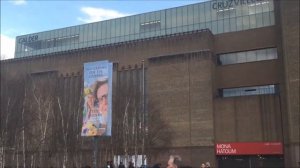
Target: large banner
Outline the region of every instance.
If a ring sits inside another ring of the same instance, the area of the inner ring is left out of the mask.
[[[105,61],[98,61],[96,62],[84,63],[84,102],[83,119],[83,123],[81,135],[84,136],[111,136],[112,112],[112,67],[112,63]]]

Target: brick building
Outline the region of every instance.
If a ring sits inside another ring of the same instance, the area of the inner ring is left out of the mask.
[[[115,156],[124,154],[122,145],[112,149],[109,142],[117,143],[123,141],[118,139],[116,133],[120,127],[118,117],[123,117],[127,96],[133,93],[137,106],[141,107],[141,87],[145,85],[146,109],[147,117],[157,114],[159,122],[149,119],[147,124],[151,133],[151,122],[162,125],[159,136],[166,136],[148,145],[145,150],[139,145],[137,154],[147,154],[149,165],[160,162],[164,164],[170,154],[180,154],[187,165],[198,168],[201,163],[208,161],[215,167],[235,167],[240,166],[249,167],[299,167],[299,7],[299,1],[247,0],[225,1],[212,1],[120,18],[104,21],[16,37],[15,59],[1,61],[1,124],[4,131],[9,106],[8,101],[13,97],[22,97],[16,104],[33,99],[31,93],[24,94],[26,89],[36,87],[43,98],[53,94],[60,98],[61,104],[52,105],[53,111],[59,111],[59,105],[70,117],[81,105],[83,63],[104,60],[108,60],[114,63],[113,96],[113,135],[102,140],[104,145],[99,149],[102,162]],[[91,164],[91,140],[82,140],[88,148],[80,147],[77,151],[83,151],[85,162],[79,164]],[[35,158],[34,148],[29,146],[25,161],[29,164],[31,156]],[[49,165],[57,166],[62,164],[49,154]],[[16,131],[8,132],[7,139],[19,134]],[[22,106],[14,106],[15,110],[22,114]],[[16,147],[7,150],[7,156],[12,154]],[[23,143],[14,141],[9,146]],[[7,163],[12,162],[12,158],[6,157]],[[143,66],[145,71],[145,81],[143,81]],[[129,154],[134,155],[133,149],[129,149]],[[45,146],[45,151],[52,151],[46,147],[50,141]],[[69,161],[69,165],[75,165],[73,161]],[[26,106],[29,112],[33,109]],[[136,106],[131,106],[132,112]],[[20,146],[20,159],[22,155]],[[75,130],[72,134],[77,135]],[[141,110],[137,108],[140,115]],[[80,114],[75,115],[80,118]]]

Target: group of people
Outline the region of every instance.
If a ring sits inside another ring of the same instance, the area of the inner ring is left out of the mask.
[[[210,163],[211,162],[205,162],[207,163],[202,163],[201,166],[201,168],[211,168]]]
[[[168,161],[168,163],[167,168],[192,168],[189,166],[183,165],[182,158],[178,155],[171,155]],[[207,163],[202,163],[200,167],[201,168],[211,168],[210,162],[205,162]]]
[[[169,159],[167,163],[167,168],[192,168],[189,166],[187,166],[183,164],[182,159],[179,155],[170,155]],[[206,162],[201,164],[200,168],[211,168],[210,162]],[[113,161],[107,161],[106,168],[114,168],[114,166]],[[134,164],[131,160],[128,164],[128,168],[135,168]],[[160,163],[153,165],[153,168],[162,168]],[[119,162],[121,163],[118,166],[118,168],[125,168],[125,164],[124,166],[123,162]],[[88,168],[90,168],[89,166]]]

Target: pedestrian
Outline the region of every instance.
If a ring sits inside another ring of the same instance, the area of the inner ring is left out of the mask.
[[[168,164],[167,168],[180,168],[182,165],[182,160],[180,156],[178,155],[170,155],[168,162]]]
[[[205,163],[202,163],[200,168],[206,168],[206,167]]]
[[[129,165],[128,168],[134,168],[134,165],[132,161],[129,161]]]
[[[124,162],[120,162],[119,166],[117,167],[120,168],[125,168],[124,164],[122,163]]]
[[[210,163],[211,162],[206,162],[205,165],[206,167],[204,168],[211,168]]]
[[[161,168],[161,163],[158,163],[154,165],[153,166],[152,168]]]

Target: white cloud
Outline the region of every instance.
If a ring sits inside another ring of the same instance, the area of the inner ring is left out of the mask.
[[[79,10],[88,16],[85,18],[78,17],[78,20],[83,22],[86,23],[96,22],[99,21],[111,19],[115,18],[122,17],[130,15],[131,14],[121,13],[119,12],[114,10],[101,8],[87,7],[83,7]]]
[[[14,58],[15,46],[15,39],[1,34],[1,60]]]
[[[27,3],[26,0],[11,0],[11,2],[15,5],[25,5]]]

